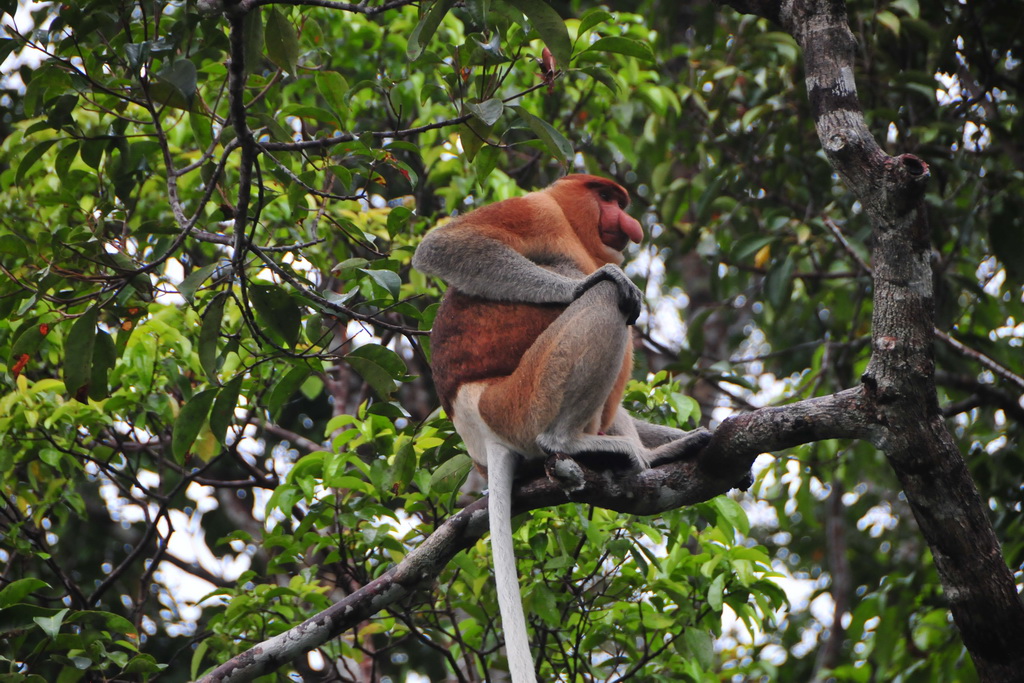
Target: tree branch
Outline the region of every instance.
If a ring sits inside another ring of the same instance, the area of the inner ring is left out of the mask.
[[[1019,681],[1024,667],[1024,609],[982,501],[940,411],[935,388],[932,350],[935,341],[933,289],[928,228],[923,197],[929,174],[927,163],[912,155],[887,156],[867,129],[856,91],[853,71],[855,42],[847,21],[843,0],[740,0],[728,3],[739,11],[755,13],[779,23],[794,36],[804,52],[806,85],[819,139],[832,166],[863,206],[873,225],[874,307],[872,324],[873,354],[863,378],[867,398],[873,404],[877,423],[886,427],[887,434],[880,444],[898,477],[932,554],[956,623],[982,681]]]
[[[672,509],[705,501],[730,490],[748,472],[754,459],[766,450],[783,449],[809,441],[834,438],[875,438],[879,437],[861,387],[780,407],[762,409],[726,419],[698,457],[637,472],[589,467],[579,461],[556,456],[547,463],[548,474],[517,484],[514,496],[514,514],[571,502],[587,503],[630,514],[656,515]],[[488,529],[487,498],[481,498],[444,522],[434,533],[386,573],[315,616],[229,660],[202,678],[199,683],[238,683],[266,673],[319,646],[435,579],[455,554],[475,544]]]

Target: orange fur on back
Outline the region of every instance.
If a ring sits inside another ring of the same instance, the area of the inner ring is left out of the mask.
[[[443,299],[431,332],[432,357],[431,362],[436,390],[442,405],[450,417],[454,415],[453,403],[459,388],[467,383],[507,376],[515,370],[526,351],[543,331],[565,310],[565,306],[546,306],[488,301],[463,294],[450,287]]]

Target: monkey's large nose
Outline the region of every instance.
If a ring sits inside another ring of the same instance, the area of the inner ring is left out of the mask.
[[[623,212],[620,222],[620,228],[625,235],[634,243],[640,243],[643,237],[643,232],[642,227],[639,221],[631,216]]]

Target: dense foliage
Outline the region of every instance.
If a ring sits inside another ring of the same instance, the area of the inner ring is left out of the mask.
[[[322,5],[108,0],[31,7],[5,0],[0,131],[0,667],[13,680],[189,679],[315,613],[386,570],[482,488],[431,391],[427,337],[441,285],[409,269],[411,251],[437,218],[545,185],[570,169],[613,177],[630,189],[649,236],[626,267],[649,297],[628,405],[649,419],[689,428],[738,411],[831,393],[856,384],[870,355],[871,289],[864,214],[833,175],[809,121],[798,46],[769,22],[700,3],[610,3],[483,0]],[[826,441],[759,458],[753,490],[652,518],[629,518],[597,508],[566,506],[535,512],[515,530],[526,604],[542,674],[549,680],[809,680],[830,670],[834,680],[970,681],[974,671],[949,616],[934,567],[884,456],[867,443]],[[1024,342],[1024,142],[1020,120],[1024,16],[1010,0],[982,3],[855,0],[848,9],[861,49],[857,83],[870,124],[889,150],[927,159],[935,178],[928,196],[940,332],[936,353],[940,398],[1020,585],[1023,565],[1020,345]],[[487,547],[483,542],[458,556],[433,585],[290,666],[303,677],[326,668],[339,680],[477,680],[504,666]],[[545,44],[554,56],[557,75],[539,62]]]

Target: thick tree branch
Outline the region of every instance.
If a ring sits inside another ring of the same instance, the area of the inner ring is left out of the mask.
[[[714,434],[709,445],[694,459],[670,463],[638,473],[606,468],[594,469],[569,458],[551,458],[547,467],[549,474],[520,483],[515,490],[515,514],[572,501],[591,504],[630,514],[652,515],[701,502],[726,492],[749,471],[752,461],[761,453],[812,441],[833,438],[865,438],[875,440],[881,436],[865,401],[863,388],[857,388],[776,408],[767,408],[727,419]],[[317,615],[229,660],[201,679],[202,683],[237,683],[270,672],[330,640],[435,579],[455,554],[474,545],[488,529],[487,499],[483,497],[450,518],[392,569]]]
[[[275,4],[301,6],[316,6],[362,14],[368,16],[374,16],[389,10],[415,4],[419,0],[394,0],[375,6],[370,6],[364,2],[356,3],[340,2],[332,0],[246,0],[243,4],[252,7]]]
[[[982,681],[1019,681],[1024,667],[1024,609],[982,501],[939,409],[934,381],[933,289],[929,240],[923,196],[929,174],[927,164],[911,154],[891,157],[884,153],[868,130],[857,97],[854,76],[854,38],[848,26],[843,0],[741,0],[727,3],[740,11],[755,13],[779,23],[794,36],[804,51],[806,85],[819,139],[832,166],[861,203],[873,224],[874,297],[872,358],[863,378],[867,398],[873,403],[876,421],[888,431],[881,445],[899,479],[922,532],[931,549],[955,621]]]

